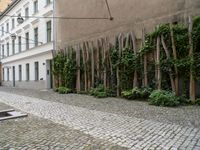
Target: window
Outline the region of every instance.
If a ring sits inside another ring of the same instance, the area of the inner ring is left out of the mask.
[[[22,65],[19,65],[19,81],[22,81]]]
[[[38,28],[35,28],[34,31],[34,36],[35,46],[38,46]]]
[[[3,81],[5,81],[5,68],[2,69],[3,71],[2,75],[3,73]]]
[[[9,72],[9,68],[7,68],[7,81],[11,80],[9,79],[10,75]]]
[[[51,2],[51,0],[46,0],[46,5],[49,5]]]
[[[29,17],[29,8],[27,6],[25,9],[25,19],[27,20]]]
[[[29,81],[30,79],[30,73],[29,64],[26,64],[26,81]]]
[[[35,62],[35,81],[38,81],[39,79],[39,63],[37,62]]]
[[[48,21],[47,24],[47,42],[51,42],[51,21]]]
[[[0,57],[4,58],[5,57],[4,46],[3,44],[2,47],[2,56]]]
[[[2,36],[4,36],[4,26],[2,26]]]
[[[9,23],[6,24],[7,30],[8,33],[9,31]]]
[[[7,56],[11,55],[9,53],[9,42],[7,42]]]
[[[37,13],[38,11],[38,0],[35,0],[34,3],[34,13]]]
[[[15,52],[15,40],[13,38],[12,43],[12,53],[14,56]]]
[[[22,49],[21,36],[18,36],[18,50],[20,53]]]
[[[25,35],[26,39],[26,50],[30,49],[29,48],[29,33],[28,31]]]
[[[12,29],[16,28],[15,27],[15,19],[13,17],[12,22]]]

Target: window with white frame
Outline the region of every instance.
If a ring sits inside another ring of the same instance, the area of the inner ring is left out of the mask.
[[[34,14],[38,12],[38,0],[36,0],[32,3],[35,3],[33,4],[34,6]]]
[[[15,27],[15,19],[13,17],[12,22],[12,29],[16,28]]]
[[[2,69],[3,73],[3,81],[5,81],[5,68]]]
[[[51,2],[51,0],[46,0],[46,5],[49,5]]]
[[[34,42],[36,47],[37,45],[38,47],[38,28],[37,26],[34,30],[34,41],[36,42]]]
[[[7,68],[7,81],[11,80],[9,79],[10,75],[9,68]]]
[[[26,41],[26,50],[30,49],[29,48],[29,33],[28,31],[25,35]]]
[[[35,81],[38,81],[39,79],[39,63],[37,62],[35,62]]]
[[[21,36],[18,36],[18,52],[21,52],[22,49]]]
[[[4,58],[5,56],[4,47],[4,43],[2,46],[2,56],[0,57]]]
[[[26,81],[29,81],[30,79],[30,70],[29,63],[27,63],[26,66]]]
[[[52,29],[51,25],[51,21],[48,21],[46,27],[47,25],[47,42],[51,42],[52,41],[51,36]]]
[[[9,50],[9,42],[7,42],[7,56],[9,56],[10,55]]]
[[[9,33],[9,23],[7,21],[6,26],[7,30],[6,28],[7,33]]]
[[[22,65],[20,65],[18,66],[19,70],[19,81],[22,81]]]
[[[13,39],[12,42],[12,53],[14,56],[15,52],[15,39]]]
[[[27,20],[29,17],[29,7],[26,7],[25,10],[25,19]]]

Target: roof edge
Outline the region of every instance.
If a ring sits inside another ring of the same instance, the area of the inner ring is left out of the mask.
[[[5,16],[4,15],[10,12],[14,6],[18,4],[21,0],[16,0],[12,2],[0,15],[0,21],[3,17],[7,17]]]

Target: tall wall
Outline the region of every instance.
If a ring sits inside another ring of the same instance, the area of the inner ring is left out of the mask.
[[[4,11],[12,1],[10,0],[1,0],[0,3],[0,12]]]
[[[65,20],[61,19],[55,20],[57,35],[56,33],[57,46],[63,48],[67,44],[87,39],[94,38],[101,36],[112,36],[118,33],[133,30],[136,34],[139,39],[141,35],[141,30],[144,26],[148,32],[160,23],[182,21],[184,22],[186,18],[189,14],[194,15],[200,14],[200,5],[199,0],[108,0],[110,7],[112,15],[115,19],[113,21],[107,20]],[[106,0],[57,0],[55,6],[55,16],[74,17],[109,17],[105,1]]]

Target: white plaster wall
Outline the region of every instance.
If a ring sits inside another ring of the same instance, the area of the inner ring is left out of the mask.
[[[51,20],[52,20],[52,41],[53,39],[53,19],[47,18],[49,19],[41,18],[43,19],[33,18],[26,19],[23,24],[17,24],[17,18],[15,18],[15,27],[16,28],[12,29],[12,17],[6,17],[6,16],[0,19],[0,30],[2,29],[2,26],[4,26],[4,31],[6,31],[6,23],[9,22],[9,32],[13,34],[13,33],[17,35],[22,37],[22,52],[19,53],[18,46],[18,36],[15,42],[15,55],[12,54],[12,40],[9,33],[4,33],[3,37],[0,31],[0,55],[2,55],[2,44],[4,44],[4,55],[8,56],[7,55],[7,48],[6,43],[9,42],[9,50],[10,56],[6,57],[2,59],[2,68],[9,68],[10,75],[9,78],[11,82],[13,79],[13,74],[12,67],[15,66],[15,80],[18,81],[19,79],[19,65],[22,65],[22,81],[26,81],[26,64],[29,63],[30,69],[30,83],[35,80],[35,69],[34,63],[39,61],[39,79],[46,80],[46,60],[52,59],[53,42],[47,43],[46,23]],[[34,0],[21,0],[18,4],[13,7],[6,15],[17,15],[21,12],[21,16],[25,16],[25,9],[28,5],[29,9],[29,16],[44,16],[53,17],[53,1],[50,5],[46,5],[46,0],[38,0],[38,13],[34,14]],[[38,32],[39,36],[38,41],[43,43],[36,47],[34,45],[34,28],[38,27]],[[25,32],[29,32],[29,48],[27,51],[26,48]],[[4,69],[4,79],[7,83],[7,69]]]
[[[25,20],[23,24],[18,24],[17,22],[17,18],[15,18],[15,27],[16,28],[12,29],[12,17],[6,17],[6,16],[0,20],[0,30],[2,29],[1,27],[4,26],[4,31],[6,31],[7,30],[6,25],[7,22],[9,22],[9,31],[10,33],[14,33],[18,36],[22,36],[22,51],[24,51],[26,50],[25,46],[26,41],[24,37],[26,32],[29,32],[30,44],[30,48],[33,48],[34,46],[34,36],[34,28],[37,27],[38,27],[39,31],[39,37],[38,41],[44,43],[46,43],[46,23],[52,19],[47,19],[41,18],[43,19],[31,18]],[[34,7],[33,4],[34,0],[21,0],[11,11],[6,14],[9,15],[18,15],[20,12],[23,17],[25,14],[25,9],[28,5],[29,9],[29,15],[32,16],[45,16],[52,17],[53,15],[53,4],[46,6],[46,1],[44,0],[38,0],[38,13],[34,14],[34,10],[33,12]],[[12,40],[9,33],[4,33],[4,36],[1,36],[1,30],[0,32],[0,36],[1,44],[4,44],[4,49],[6,57],[7,55],[7,48],[6,43],[9,42],[9,53],[12,54]],[[16,39],[16,44],[15,48],[17,54],[18,51],[18,39]],[[53,36],[53,20],[52,22],[52,38]]]
[[[25,59],[14,62],[8,63],[3,66],[3,68],[7,66],[10,66],[10,77],[9,75],[10,81],[13,81],[13,72],[12,67],[15,66],[15,80],[18,81],[19,81],[19,65],[22,65],[22,81],[26,81],[26,64],[29,63],[30,73],[30,81],[35,81],[35,68],[34,64],[35,62],[39,62],[39,81],[42,77],[44,81],[45,79],[46,81],[46,60],[52,59],[52,57],[51,53],[48,53],[35,57]],[[6,82],[7,80],[7,67],[4,72],[4,78]]]

